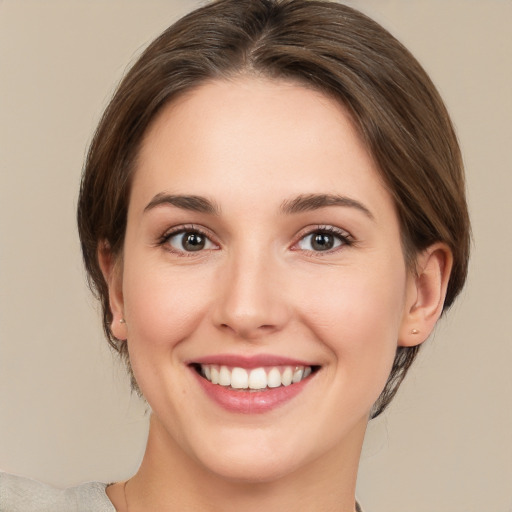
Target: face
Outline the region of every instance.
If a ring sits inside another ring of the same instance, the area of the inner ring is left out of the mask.
[[[165,108],[150,127],[143,142],[132,187],[122,267],[111,288],[114,335],[127,339],[134,374],[168,446],[174,447],[202,467],[228,478],[263,481],[279,477],[315,465],[332,465],[362,440],[369,411],[383,388],[391,368],[411,286],[401,249],[399,225],[393,202],[346,111],[334,100],[296,84],[250,78],[206,83]]]

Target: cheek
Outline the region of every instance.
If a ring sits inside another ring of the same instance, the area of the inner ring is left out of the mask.
[[[360,339],[373,332],[379,332],[384,336],[397,333],[403,312],[406,280],[405,270],[402,266],[388,265],[374,266],[336,270],[323,276],[311,274],[307,279],[307,292],[302,295],[308,299],[303,302],[302,313],[305,318],[309,317],[313,325],[328,333],[344,332],[347,336],[345,342],[360,345]]]
[[[186,272],[173,270],[170,266],[156,264],[152,265],[134,260],[125,266],[123,288],[126,319],[129,323],[129,343],[133,349],[140,345],[140,349],[137,353],[144,351],[146,357],[160,357],[163,351],[173,348],[188,336],[198,324],[199,319],[207,308],[207,299],[209,295],[205,287],[193,286],[198,282],[206,283],[200,276],[192,283]]]
[[[319,286],[323,282],[309,282],[311,289],[324,290],[320,293],[306,295],[310,298],[302,306],[302,316],[317,339],[327,346],[337,362],[335,370],[339,377],[352,383],[357,382],[370,392],[375,393],[383,387],[389,374],[396,350],[399,330],[403,313],[406,281],[406,272],[404,266],[392,264],[356,268],[352,267],[346,271],[333,272],[324,282],[324,286]]]
[[[183,347],[187,346],[186,342],[200,325],[209,306],[206,301],[210,294],[198,288],[199,281],[192,282],[187,273],[160,263],[152,265],[150,259],[143,261],[141,257],[139,263],[135,260],[126,262],[123,283],[124,301],[128,330],[128,348],[131,366],[138,385],[144,396],[154,411],[167,411],[162,415],[167,417],[168,425],[180,432],[179,421],[180,411],[187,410],[188,394],[188,380],[182,363]]]

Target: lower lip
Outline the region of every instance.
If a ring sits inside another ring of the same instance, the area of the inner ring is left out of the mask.
[[[246,414],[261,414],[272,410],[286,403],[299,394],[310,381],[310,377],[298,383],[287,386],[282,386],[275,388],[270,388],[260,391],[241,391],[212,383],[198,374],[193,368],[192,370],[199,383],[210,399],[211,399],[223,408],[231,412]]]

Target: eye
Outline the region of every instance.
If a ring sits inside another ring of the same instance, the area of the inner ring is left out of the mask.
[[[217,246],[203,233],[197,230],[183,230],[178,232],[172,233],[166,236],[164,242],[170,246],[174,252],[197,252],[206,249],[215,249]]]
[[[349,245],[351,244],[348,233],[339,232],[333,228],[325,228],[316,230],[308,234],[300,239],[297,245],[299,249],[307,251],[320,252],[326,252],[337,248],[343,245]]]

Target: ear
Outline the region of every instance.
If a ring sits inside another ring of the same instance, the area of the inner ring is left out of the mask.
[[[122,283],[122,258],[113,254],[108,241],[102,241],[98,246],[98,259],[101,270],[108,287],[109,299],[109,304],[112,315],[111,333],[119,340],[127,340],[127,329],[126,322],[124,318],[124,305]]]
[[[419,254],[416,260],[416,271],[408,276],[404,313],[399,334],[398,345],[406,347],[418,345],[424,342],[431,333],[442,312],[449,279],[453,263],[453,257],[450,249],[445,243],[436,243],[429,247]]]

